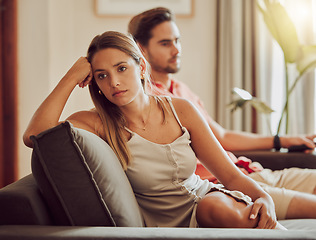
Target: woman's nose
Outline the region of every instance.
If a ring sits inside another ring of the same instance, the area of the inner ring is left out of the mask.
[[[119,79],[116,77],[112,77],[111,81],[111,85],[112,87],[116,87],[120,85]]]

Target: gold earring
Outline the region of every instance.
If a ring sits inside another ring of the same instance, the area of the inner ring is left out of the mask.
[[[98,91],[100,95],[103,95],[101,90]]]

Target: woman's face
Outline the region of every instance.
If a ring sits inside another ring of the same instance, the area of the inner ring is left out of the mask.
[[[138,65],[134,59],[125,53],[117,49],[112,48],[108,48],[98,51],[93,57],[91,62],[93,74],[95,80],[100,89],[108,100],[120,107],[121,106],[125,106],[131,102],[143,91],[142,86],[140,79],[141,70],[142,66]]]

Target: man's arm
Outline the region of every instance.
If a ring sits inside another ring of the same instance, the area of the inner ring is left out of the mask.
[[[258,134],[241,131],[234,131],[225,129],[212,119],[210,117],[208,123],[214,134],[226,151],[236,151],[259,150],[266,150],[274,148],[274,136],[265,136]],[[305,144],[308,147],[313,149],[315,146],[313,140],[316,136],[316,135],[304,135],[300,136],[281,136],[280,141],[281,147],[286,148],[297,145],[301,145]]]

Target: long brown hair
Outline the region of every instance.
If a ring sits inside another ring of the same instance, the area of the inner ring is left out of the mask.
[[[99,93],[100,90],[94,78],[89,86],[90,94],[96,109],[102,121],[105,135],[105,140],[113,150],[120,161],[124,170],[126,169],[131,160],[131,155],[127,144],[127,140],[124,134],[124,128],[126,124],[126,120],[119,107],[108,100],[104,95]],[[130,37],[121,33],[113,31],[109,31],[97,36],[91,42],[87,52],[87,60],[91,63],[92,59],[97,52],[103,49],[110,48],[115,48],[125,53],[133,58],[139,66],[142,58],[146,63],[146,61],[134,40]],[[148,69],[149,64],[148,63],[145,70],[144,79],[141,79],[144,91],[146,92],[150,83]],[[165,115],[165,107],[161,99],[155,96],[163,110],[163,114]]]

